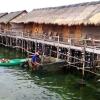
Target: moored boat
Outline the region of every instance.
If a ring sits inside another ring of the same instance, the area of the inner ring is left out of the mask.
[[[52,61],[48,61],[50,62],[47,61],[44,61],[44,63],[41,63],[33,64],[30,58],[27,62],[27,63],[24,64],[23,67],[26,68],[26,66],[33,71],[41,71],[54,72],[58,71],[63,69],[63,66],[67,63],[65,61],[60,59],[56,61],[54,61],[54,58],[51,58]],[[47,58],[45,59],[47,60]]]
[[[12,66],[19,65],[27,61],[27,59],[12,59],[10,60],[0,61],[0,66]]]

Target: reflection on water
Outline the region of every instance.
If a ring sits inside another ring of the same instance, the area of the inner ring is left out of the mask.
[[[61,99],[60,95],[54,92],[52,92],[45,88],[41,86],[36,84],[34,80],[30,77],[30,75],[25,72],[21,71],[23,70],[10,69],[4,68],[0,68],[0,100],[61,100]]]
[[[100,91],[100,85],[98,82],[97,84],[91,83],[92,84],[87,83],[86,87],[79,87],[79,85],[77,85],[77,82],[78,78],[76,76],[68,74],[69,75],[55,74],[49,74],[43,75],[39,74],[31,74],[28,72],[24,71],[19,68],[8,68],[0,67],[0,100],[100,100],[100,95],[99,97]]]
[[[11,58],[11,59],[14,58],[21,58],[25,57],[25,56],[24,52],[22,55],[21,51],[20,53],[18,49],[14,50],[16,49],[12,49],[10,48],[8,49],[4,47],[0,47],[0,57]]]
[[[18,66],[16,67],[0,67],[0,100],[100,100],[100,82],[97,82],[95,79],[89,78],[86,80],[86,86],[84,87],[80,87],[77,83],[80,78],[79,75],[72,74],[51,73],[45,74],[36,74],[28,72],[22,69]],[[0,53],[7,57],[14,57],[14,53],[12,52],[13,53],[8,56],[8,53]],[[10,52],[8,51],[6,50],[6,52]],[[3,52],[5,52],[4,50]]]

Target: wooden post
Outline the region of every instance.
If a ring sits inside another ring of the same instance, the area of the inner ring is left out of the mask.
[[[35,40],[36,38],[35,45],[35,53],[37,50],[37,43],[36,32],[35,34]]]
[[[25,45],[25,40],[23,40],[23,46],[24,50],[23,50],[24,52],[26,48]]]
[[[6,46],[8,46],[8,37],[6,35]]]
[[[57,52],[57,59],[59,59],[59,34],[58,36],[58,41]]]
[[[100,66],[100,55],[98,53],[97,55],[97,60],[96,64],[97,62],[97,67]]]
[[[82,72],[83,77],[84,75],[85,63],[85,57],[86,45],[86,40],[83,40],[84,48],[83,46],[82,57],[83,67]]]
[[[23,38],[23,31],[22,34],[22,53],[23,51],[23,47],[24,49],[23,43],[24,45],[23,41],[24,43]]]
[[[12,42],[10,37],[10,39],[10,46],[12,46],[11,44]]]
[[[45,46],[43,42],[42,47],[42,51],[41,62],[42,64],[44,62],[44,58]],[[45,35],[43,40],[45,41]]]
[[[29,44],[27,39],[27,52],[29,48]],[[27,53],[27,57],[29,55],[28,51]]]
[[[16,46],[18,46],[18,42],[17,44],[18,40],[16,37]],[[18,50],[18,48],[15,49]]]
[[[95,65],[96,61],[95,63],[95,57],[94,59],[95,55],[94,53],[95,47],[95,42],[93,38],[92,40],[93,49],[92,60],[92,66],[95,72],[96,70],[96,65],[95,67],[96,63]]]
[[[34,42],[32,40],[32,51],[30,52],[33,52],[33,46]]]
[[[92,41],[93,50],[92,57],[92,66],[95,71],[95,62],[93,61],[95,61],[94,57],[96,57],[94,55],[95,43],[93,38]]]
[[[3,36],[1,36],[2,38],[2,45],[3,43]]]
[[[35,42],[35,53],[37,50],[37,39]]]
[[[50,47],[50,59],[51,57],[52,50],[50,45]]]
[[[70,52],[70,47],[72,43],[71,42],[71,38],[69,38],[69,46],[67,56],[67,61],[69,64],[70,66],[70,59],[71,53],[70,55],[71,50]]]
[[[5,45],[7,45],[7,36],[5,36]]]

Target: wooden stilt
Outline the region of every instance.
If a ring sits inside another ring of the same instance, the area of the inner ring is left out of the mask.
[[[70,66],[70,57],[71,55],[70,54],[71,50],[70,52],[71,48],[70,50],[71,42],[71,38],[69,38],[69,44],[67,56],[67,61],[69,64]]]
[[[86,50],[86,41],[83,41],[84,47],[83,46],[82,57],[83,67],[82,72],[83,78],[84,76],[84,75],[85,69],[84,71],[85,67],[85,58],[86,52],[85,54]]]
[[[57,39],[58,37],[58,41],[57,52],[57,59],[59,59],[59,34],[58,36]]]

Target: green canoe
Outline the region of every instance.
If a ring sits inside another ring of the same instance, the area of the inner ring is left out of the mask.
[[[28,60],[29,59],[13,59],[11,60],[7,61],[9,62],[0,62],[0,66],[10,66],[19,65],[24,62]]]

